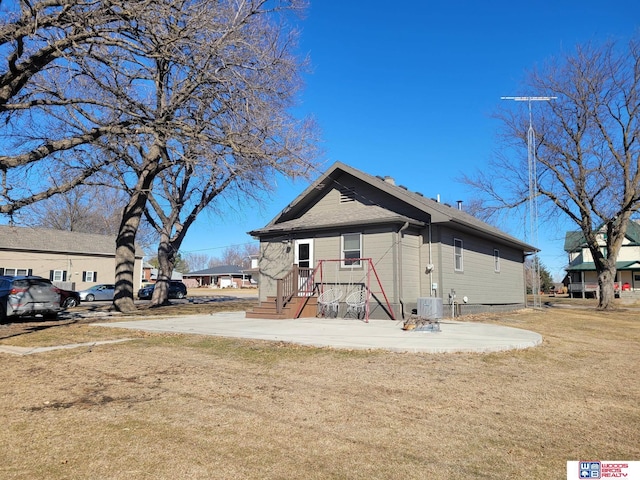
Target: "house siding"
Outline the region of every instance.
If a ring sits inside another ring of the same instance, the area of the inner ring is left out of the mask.
[[[523,268],[523,256],[522,252],[498,243],[476,237],[468,233],[442,227],[440,236],[441,254],[441,282],[440,295],[445,303],[449,303],[449,295],[454,289],[457,303],[462,303],[465,296],[470,304],[520,304],[525,302],[525,290]],[[463,243],[463,271],[456,271],[454,265],[454,239],[460,239]],[[500,271],[496,273],[494,262],[494,248],[500,251]]]
[[[404,311],[405,314],[410,314],[412,309],[416,308],[417,303],[417,299],[421,294],[422,287],[421,284],[426,282],[424,270],[421,255],[421,248],[422,238],[420,234],[416,233],[405,233],[401,235],[401,250],[399,254],[402,267],[400,277],[402,280],[402,288],[400,293]]]
[[[305,214],[318,215],[332,215],[337,219],[341,218],[341,215],[347,215],[352,214],[357,210],[365,209],[371,206],[375,206],[384,205],[384,208],[395,213],[413,218],[426,217],[424,213],[400,200],[387,194],[364,182],[359,181],[348,175],[342,175],[337,181],[340,186],[340,188],[329,188],[325,195],[318,199],[317,202],[310,207]],[[340,189],[348,188],[354,190],[354,201],[341,202],[341,193]]]
[[[282,278],[291,270],[294,260],[294,252],[292,246],[282,242],[282,239],[262,240],[260,244],[260,253],[258,266],[259,270],[259,301],[266,301],[268,296],[275,296],[277,289],[277,280]]]
[[[397,239],[399,233],[389,227],[382,229],[371,228],[365,229],[349,229],[336,232],[324,232],[313,235],[305,234],[303,238],[313,238],[313,263],[316,268],[323,259],[322,276],[318,273],[316,283],[322,281],[324,288],[335,287],[341,288],[345,297],[358,285],[367,285],[367,266],[364,262],[360,267],[344,267],[337,260],[341,260],[341,235],[345,233],[362,233],[361,257],[371,259],[382,285],[378,285],[374,274],[370,274],[370,287],[373,297],[370,307],[371,318],[389,318],[384,301],[385,294],[397,316],[401,309],[398,261],[399,248]],[[259,264],[260,272],[260,288],[259,297],[260,301],[266,301],[267,297],[277,295],[277,279],[283,278],[292,268],[294,260],[293,251],[287,252],[286,247],[281,240],[267,241],[263,239],[261,243],[261,252]],[[410,253],[405,260],[407,271],[418,269],[415,265],[419,251],[417,237],[401,239],[410,246],[403,248]],[[418,278],[408,283],[412,297],[419,287]]]
[[[434,239],[437,234],[437,229],[430,226],[421,231],[422,243],[420,247],[420,261],[421,265],[420,272],[420,284],[419,297],[427,297],[438,296],[439,284],[440,280],[438,275],[440,270],[434,267],[439,263],[439,251],[440,247],[438,243],[434,243]],[[433,266],[432,270],[426,271],[429,265]],[[436,285],[436,289],[431,288]]]

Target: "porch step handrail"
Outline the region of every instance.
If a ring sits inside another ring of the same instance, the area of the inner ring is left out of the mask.
[[[291,270],[282,278],[276,280],[276,310],[278,314],[282,314],[284,306],[295,296],[298,295],[310,296],[313,294],[314,286],[313,278],[316,270],[308,267],[301,267],[294,265]],[[306,279],[303,281],[300,279]]]

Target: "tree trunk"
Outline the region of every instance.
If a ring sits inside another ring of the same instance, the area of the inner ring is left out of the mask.
[[[123,216],[116,242],[116,263],[114,305],[117,310],[121,312],[131,312],[136,310],[133,296],[134,288],[135,244],[135,239],[146,200],[146,194],[140,193],[132,197],[130,202],[125,208],[123,212]]]
[[[606,310],[615,308],[614,302],[615,296],[614,285],[614,281],[616,273],[615,265],[614,267],[605,268],[598,274],[599,296],[598,309],[602,310]]]
[[[139,174],[137,184],[128,204],[124,209],[120,227],[116,242],[116,258],[115,291],[113,305],[118,311],[126,313],[135,311],[134,294],[135,239],[148,198],[148,193],[151,189],[154,180],[161,169],[159,164],[160,158],[160,149],[159,145],[154,145],[146,156],[145,166]]]
[[[158,276],[151,303],[152,306],[157,306],[168,303],[169,283],[171,279],[176,259],[176,253],[170,240],[164,232],[160,239],[157,256],[158,260]]]

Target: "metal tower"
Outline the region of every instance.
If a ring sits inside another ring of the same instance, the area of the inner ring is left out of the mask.
[[[528,170],[529,192],[528,200],[529,208],[529,240],[534,247],[538,248],[538,212],[537,197],[538,193],[537,176],[536,139],[532,118],[532,102],[539,101],[548,101],[558,98],[549,96],[539,97],[532,97],[526,96],[516,97],[502,96],[501,100],[510,100],[528,102],[529,116],[529,126],[527,134],[528,160]],[[533,304],[533,308],[541,308],[540,287],[541,289],[539,257],[537,255],[533,258],[532,267],[532,282]]]

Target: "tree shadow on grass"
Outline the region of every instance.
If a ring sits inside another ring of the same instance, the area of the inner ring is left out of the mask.
[[[18,317],[11,322],[0,325],[0,340],[5,340],[7,339],[30,334],[53,328],[80,323],[81,318],[73,318],[53,320],[36,317]]]

